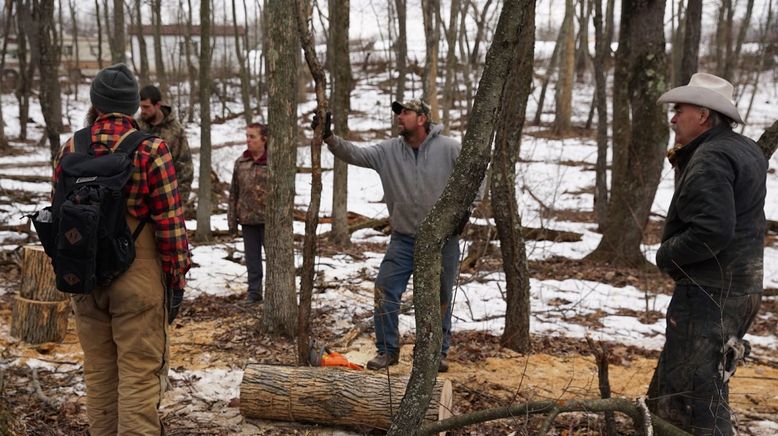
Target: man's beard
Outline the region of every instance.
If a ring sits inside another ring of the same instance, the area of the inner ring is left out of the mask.
[[[145,123],[150,123],[153,121],[154,121],[156,114],[148,115],[148,116],[141,113],[140,117],[142,121],[147,122]]]
[[[412,134],[412,131],[408,129],[401,125],[399,127],[399,134],[406,140],[408,140]]]
[[[99,115],[97,111],[94,106],[90,106],[90,107],[85,116],[85,127],[87,126],[91,126],[95,122]]]

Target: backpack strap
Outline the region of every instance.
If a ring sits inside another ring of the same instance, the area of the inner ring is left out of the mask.
[[[89,153],[90,149],[91,141],[91,126],[88,126],[75,132],[74,137],[74,151],[80,153]]]
[[[135,152],[143,141],[154,138],[154,135],[153,135],[133,129],[121,137],[119,141],[113,150],[114,153],[119,152],[129,155]],[[133,240],[137,240],[145,225],[148,219],[141,220],[132,234]]]

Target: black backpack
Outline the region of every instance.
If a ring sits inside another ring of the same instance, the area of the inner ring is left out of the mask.
[[[127,222],[126,196],[123,191],[134,169],[133,155],[139,145],[153,136],[136,130],[124,136],[112,152],[96,157],[91,146],[91,130],[87,127],[76,132],[74,136],[74,152],[66,154],[60,161],[61,173],[56,184],[53,204],[30,216],[46,253],[51,258],[56,278],[56,287],[63,292],[78,294],[88,294],[97,286],[107,286],[129,268],[135,258],[135,240],[143,229],[145,221],[141,221],[135,231],[131,232]]]

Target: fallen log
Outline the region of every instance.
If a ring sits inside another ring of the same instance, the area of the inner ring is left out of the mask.
[[[393,376],[388,378],[386,374],[361,372],[337,368],[303,367],[293,367],[274,365],[248,364],[245,369],[240,388],[240,411],[247,418],[310,422],[322,424],[356,426],[384,429],[390,428],[393,414],[398,411],[408,380],[408,376]],[[452,386],[449,380],[438,380],[433,391],[433,397],[425,417],[425,423],[429,424],[451,416],[452,402]]]
[[[14,300],[12,315],[11,335],[24,341],[33,344],[48,342],[59,342],[63,340],[67,331],[67,321],[70,310],[68,296],[56,289],[54,272],[49,258],[40,246],[29,245],[23,247],[20,293]]]

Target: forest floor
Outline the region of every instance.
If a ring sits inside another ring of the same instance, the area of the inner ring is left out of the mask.
[[[209,382],[215,368],[220,377],[239,381],[241,370],[249,362],[295,365],[295,342],[265,334],[261,328],[262,306],[245,304],[242,295],[219,296],[203,295],[186,302],[181,314],[170,329],[172,381],[175,389],[167,393],[160,408],[168,435],[209,434],[369,434],[377,431],[369,428],[341,428],[245,419],[240,415],[238,394],[234,389],[221,391]],[[485,332],[467,331],[453,333],[449,372],[440,376],[452,382],[454,390],[453,414],[462,414],[482,409],[533,400],[584,398],[599,398],[597,368],[587,341],[560,336],[532,335],[532,353],[522,354],[500,347],[498,337]],[[45,435],[52,434],[75,435],[87,433],[81,364],[82,356],[71,315],[65,341],[31,346],[9,336],[13,295],[8,293],[0,296],[0,361],[14,363],[0,368],[0,429],[4,420],[13,434]],[[730,396],[742,434],[771,434],[778,431],[778,349],[740,368],[732,381]],[[671,290],[670,280],[654,271],[614,269],[606,265],[559,258],[530,262],[532,277],[574,277],[624,286],[633,280],[665,293]],[[609,342],[609,379],[613,395],[633,399],[644,394],[656,363],[657,351]],[[325,343],[342,345],[338,350],[354,360],[365,360],[373,353],[372,330],[369,326],[344,345],[341,334],[327,327],[336,323],[325,309],[314,312],[314,335]],[[492,422],[459,430],[453,434],[535,434],[546,417],[539,415]],[[572,413],[557,417],[552,435],[603,434],[605,420],[598,414]],[[762,314],[751,332],[770,332],[778,315],[778,300],[771,296],[763,303]],[[408,374],[411,369],[413,335],[405,335],[400,364],[391,368],[391,375]],[[8,260],[0,270],[0,278],[12,288],[20,281],[18,265]],[[635,434],[635,430],[626,417],[617,415],[618,434]],[[599,323],[596,315],[580,317],[577,321],[584,326]],[[481,265],[499,266],[499,258],[481,258]],[[356,317],[371,320],[370,312]],[[647,317],[661,317],[662,313],[647,313]]]

